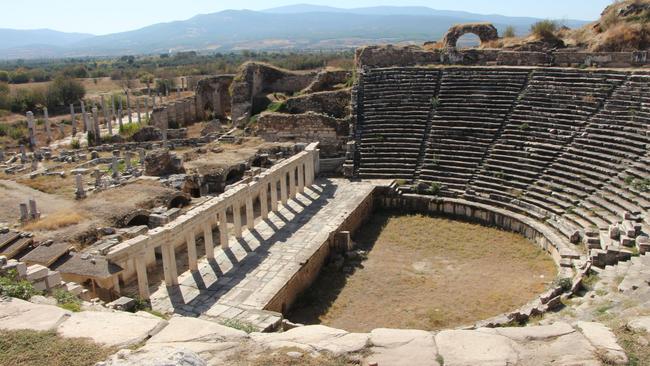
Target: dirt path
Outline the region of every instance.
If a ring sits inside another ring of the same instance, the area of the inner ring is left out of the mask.
[[[20,216],[19,203],[27,203],[29,198],[35,198],[38,210],[43,214],[50,214],[62,210],[72,208],[75,203],[72,199],[68,200],[56,195],[48,194],[31,188],[13,181],[5,180],[0,180],[0,222],[6,222],[12,224],[18,222]]]

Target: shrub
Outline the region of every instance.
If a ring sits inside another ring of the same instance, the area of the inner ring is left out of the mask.
[[[529,129],[529,125],[528,123],[524,123],[519,126],[519,130],[524,131]]]
[[[558,30],[559,26],[557,22],[552,20],[542,20],[533,24],[531,27],[531,33],[536,36],[542,39],[552,39],[557,38],[555,34]]]
[[[557,278],[554,282],[554,284],[555,286],[559,286],[562,290],[567,291],[572,288],[572,280],[569,278],[564,277],[562,278]]]
[[[431,104],[434,109],[437,109],[440,105],[441,103],[439,99],[440,98],[434,97],[431,100]]]
[[[505,30],[503,34],[503,38],[513,38],[516,36],[516,32],[514,27],[512,26],[508,26]]]
[[[81,148],[80,141],[77,139],[72,139],[70,144],[70,148],[73,149],[77,150]]]
[[[120,136],[121,135],[127,137],[131,137],[140,130],[142,126],[140,124],[134,123],[126,123],[128,124],[123,124],[119,129]]]
[[[222,325],[249,333],[255,332],[259,330],[251,323],[235,319],[228,319],[224,321],[223,320]]]
[[[49,108],[53,110],[60,109],[66,110],[69,105],[76,102],[85,96],[85,88],[80,82],[74,79],[68,78],[59,74],[49,86],[47,90],[47,104]]]
[[[286,110],[286,103],[284,102],[273,102],[267,107],[267,111],[274,112],[282,112]]]
[[[41,293],[34,288],[30,281],[18,279],[18,274],[12,270],[0,277],[0,295],[22,299],[27,300],[33,296]]]
[[[14,96],[11,100],[11,110],[16,113],[24,113],[30,110],[35,111],[39,105],[46,105],[46,94],[44,88],[19,88],[14,92]]]
[[[57,300],[58,306],[65,309],[73,312],[77,312],[81,311],[81,301],[78,297],[67,291],[63,290],[57,290],[53,292],[53,297]]]
[[[10,76],[8,72],[3,70],[0,70],[0,82],[9,82],[10,80]]]
[[[29,74],[24,70],[16,70],[10,74],[10,78],[11,82],[15,84],[19,84],[28,83],[30,80]]]

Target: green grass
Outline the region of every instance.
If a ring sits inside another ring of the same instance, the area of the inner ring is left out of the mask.
[[[36,290],[30,282],[26,280],[18,280],[16,272],[12,270],[5,275],[0,278],[0,295],[22,299],[27,300],[32,296],[40,294],[40,291]]]
[[[65,309],[73,312],[77,312],[81,311],[81,301],[78,297],[71,293],[67,291],[63,290],[57,290],[53,292],[53,296],[57,301],[58,306]]]
[[[121,136],[127,137],[131,137],[136,133],[142,128],[144,124],[132,123],[128,123],[130,124],[124,124],[119,128],[119,132]]]
[[[0,331],[0,364],[5,365],[36,366],[46,365],[51,366],[90,366],[105,359],[113,353],[114,349],[103,347],[87,340],[63,338],[57,336],[55,332],[39,332],[22,330],[20,331]]]
[[[273,102],[267,107],[267,111],[274,112],[282,112],[286,110],[286,103],[284,102]]]
[[[251,323],[235,319],[229,319],[222,322],[222,325],[243,331],[247,333],[250,333],[259,331],[260,330]]]

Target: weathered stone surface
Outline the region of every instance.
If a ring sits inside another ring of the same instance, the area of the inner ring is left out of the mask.
[[[450,28],[443,38],[442,42],[445,47],[454,49],[459,38],[468,33],[472,33],[477,35],[483,43],[498,39],[498,31],[492,24],[484,23],[471,23],[467,24],[462,24],[456,25]]]
[[[582,333],[587,339],[600,353],[604,357],[612,364],[620,365],[624,365],[628,363],[628,359],[624,351],[618,344],[615,336],[611,331],[611,330],[602,324],[591,322],[584,322],[577,322],[576,326],[580,329]]]
[[[160,176],[184,173],[184,169],[181,161],[167,150],[162,149],[153,151],[147,154],[145,160],[145,174],[151,176]]]
[[[46,331],[55,329],[63,322],[70,317],[71,312],[65,310],[55,306],[34,304],[23,300],[12,298],[0,301],[0,329],[11,330],[23,330]]]
[[[236,341],[248,338],[248,336],[245,332],[221,325],[215,322],[208,321],[189,317],[172,317],[169,321],[167,326],[161,331],[150,339],[148,343],[165,343],[188,342],[213,342]]]
[[[602,364],[595,353],[595,348],[584,338],[580,332],[575,332],[556,338],[550,338],[543,340],[527,342],[519,352],[520,360],[519,364],[529,366],[566,365],[595,366],[599,366]]]
[[[645,316],[647,317],[641,317],[635,318],[631,320],[627,323],[627,328],[635,332],[649,332],[650,334],[650,316]]]
[[[503,366],[516,364],[519,359],[516,349],[517,345],[507,337],[474,331],[460,330],[452,330],[439,332],[435,338],[435,342],[438,347],[438,353],[443,357],[445,366],[470,366],[474,365],[491,366]]]
[[[283,333],[251,333],[251,339],[265,346],[273,349],[286,347],[291,345],[296,346],[303,345],[308,347],[300,347],[298,348],[309,350],[309,348],[318,351],[325,351],[330,352],[336,355],[357,352],[365,348],[369,339],[370,334],[354,333],[349,333],[343,330],[328,327],[320,325],[315,325],[311,326],[299,327]]]
[[[575,332],[575,329],[567,323],[562,322],[558,322],[551,325],[541,326],[536,326],[516,328],[484,328],[477,330],[484,333],[503,335],[517,342],[523,342],[537,340],[543,340],[563,336]]]
[[[131,345],[139,343],[158,333],[167,323],[165,320],[155,317],[143,312],[139,312],[135,314],[123,312],[93,312],[87,311],[85,312],[73,313],[70,318],[59,326],[57,331],[61,336],[73,338],[89,338],[98,343],[110,346],[121,347],[127,347]]]
[[[162,140],[162,133],[159,128],[152,126],[144,126],[132,136],[132,139],[137,142],[158,141]]]
[[[192,351],[180,348],[166,347],[160,348],[144,348],[138,351],[122,350],[117,353],[104,362],[97,363],[96,366],[175,366],[179,365],[186,366],[203,366],[207,365],[205,361]]]
[[[435,366],[439,365],[436,359],[437,352],[433,334],[429,332],[417,330],[374,329],[370,334],[370,340],[372,355],[367,358],[368,363],[376,362],[379,365],[397,365],[401,364],[413,366]]]

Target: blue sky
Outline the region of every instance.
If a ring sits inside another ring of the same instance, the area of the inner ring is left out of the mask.
[[[428,0],[301,0],[243,0],[235,1],[213,0],[111,0],[107,1],[87,0],[20,0],[3,7],[3,11],[0,15],[0,28],[30,29],[47,28],[63,31],[103,34],[137,29],[155,23],[186,19],[198,14],[209,13],[229,9],[247,9],[258,10],[298,3],[307,3],[347,8],[385,5],[416,6],[424,6],[444,10],[460,10],[484,14],[499,14],[511,16],[528,16],[542,18],[596,20],[601,12],[613,0]]]

